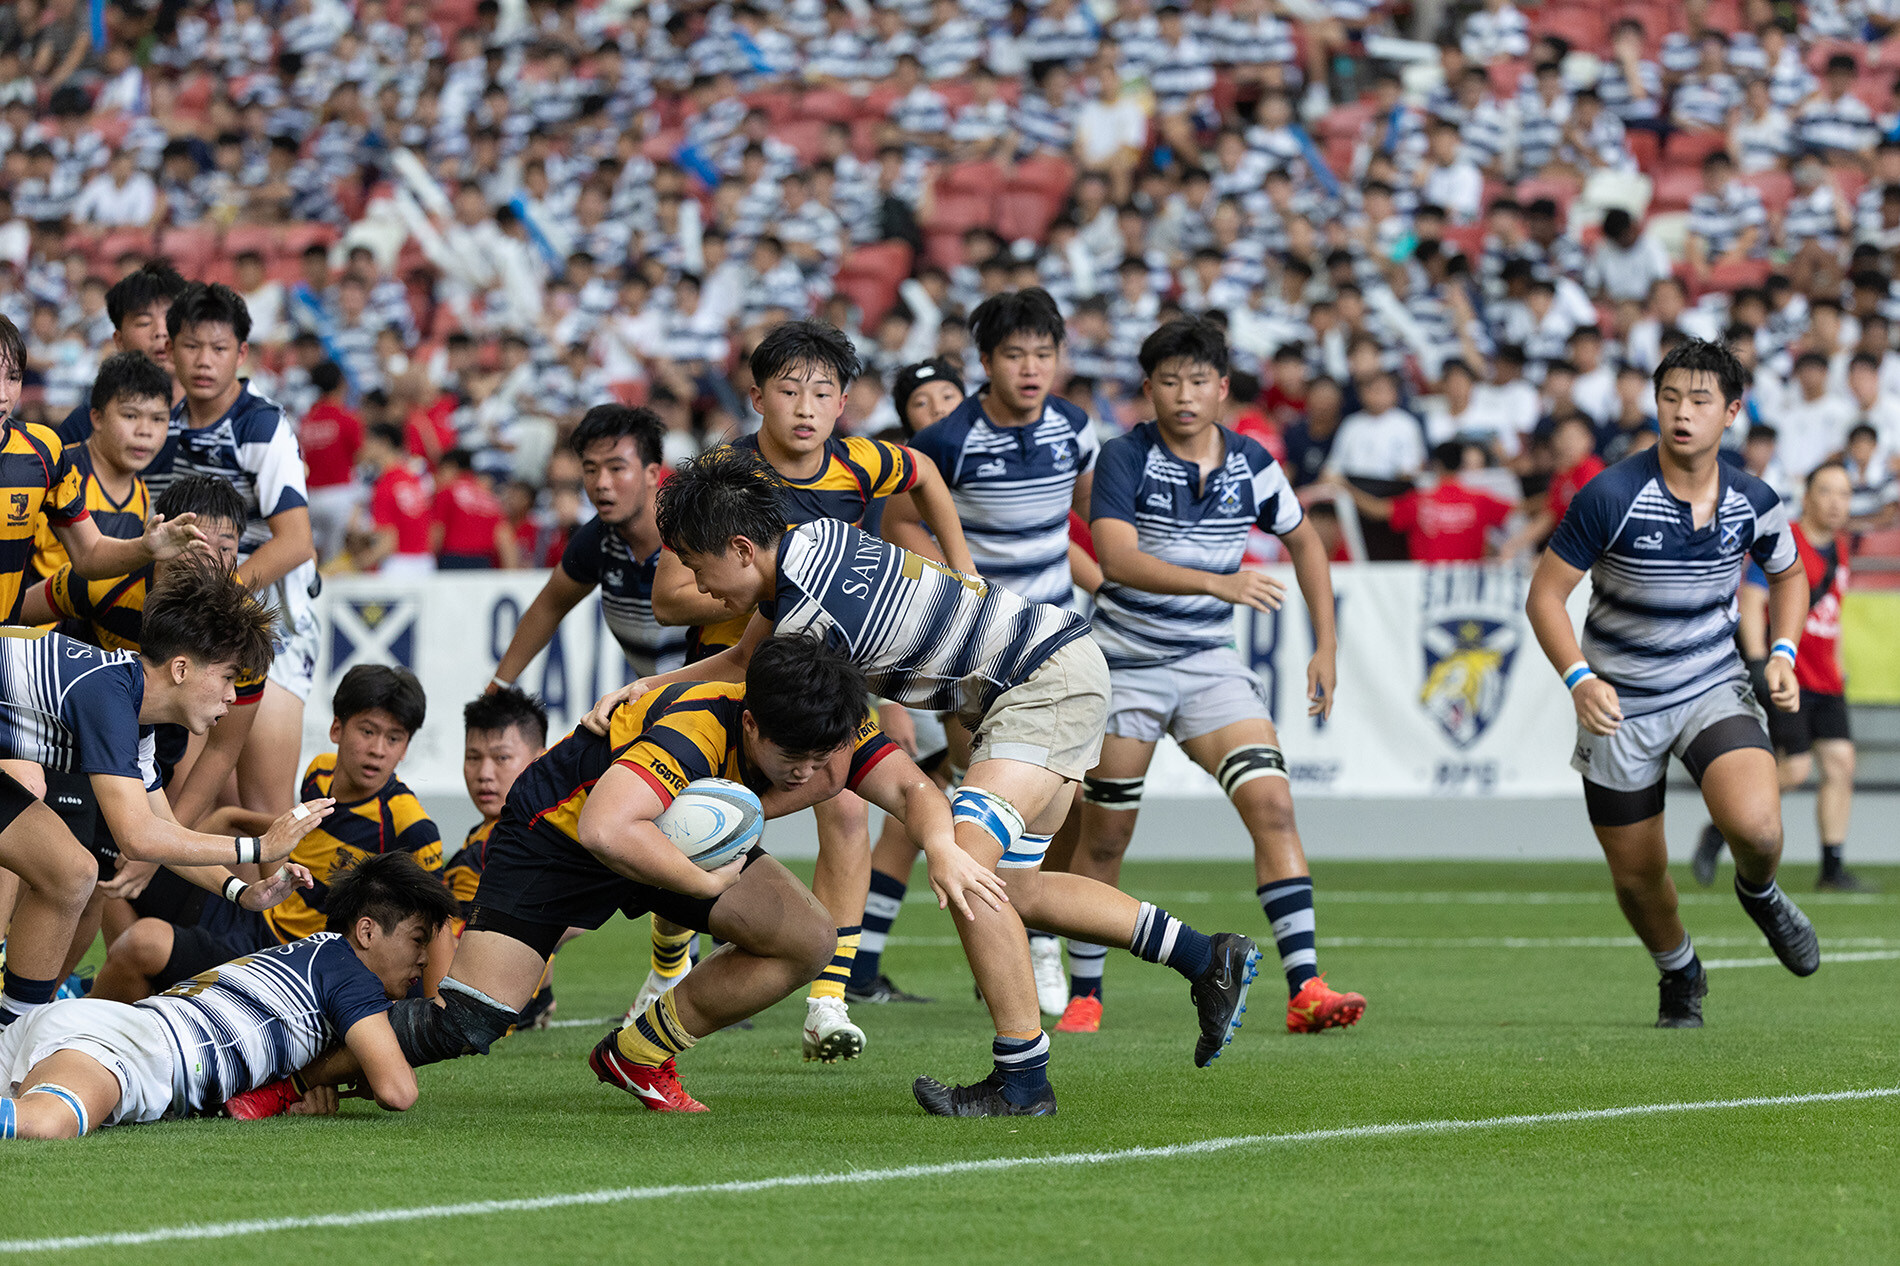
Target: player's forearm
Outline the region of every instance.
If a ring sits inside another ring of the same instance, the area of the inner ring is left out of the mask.
[[[299,508],[272,516],[270,523],[273,535],[242,562],[238,569],[239,578],[255,592],[281,579],[300,566],[314,558],[314,548],[307,511]]]
[[[1761,660],[1767,657],[1770,645],[1768,634],[1770,591],[1766,587],[1744,582],[1738,597],[1738,643],[1745,660]]]
[[[722,681],[743,681],[746,663],[737,646],[726,648],[716,654],[669,672],[641,679],[643,690],[648,691],[683,682]]]
[[[928,855],[938,848],[955,848],[953,815],[946,797],[928,778],[920,776],[905,788],[900,817],[913,842]]]
[[[1334,595],[1330,579],[1330,567],[1323,543],[1309,522],[1303,522],[1283,539],[1291,559],[1297,583],[1306,605],[1317,648],[1332,648],[1337,646]]]
[[[1103,576],[1107,581],[1149,593],[1184,596],[1210,596],[1216,574],[1163,561],[1139,549],[1104,545],[1103,533],[1096,534],[1099,565]]]
[[[1068,552],[1072,582],[1091,595],[1098,593],[1104,580],[1104,574],[1098,561],[1079,545],[1071,541]]]
[[[1567,610],[1566,602],[1570,586],[1565,588],[1541,566],[1531,581],[1526,602],[1526,615],[1540,646],[1555,670],[1561,673],[1584,658]]]
[[[107,821],[124,857],[133,861],[153,862],[170,866],[226,866],[257,859],[255,855],[243,857],[235,837],[204,834],[153,816],[124,830],[118,825]],[[251,848],[255,850],[259,843],[253,838]]]
[[[653,822],[594,824],[584,814],[579,826],[580,843],[610,870],[636,882],[696,897],[711,896],[722,890],[709,878],[709,874],[691,862],[661,834]]]
[[[1804,569],[1798,563],[1783,572],[1768,578],[1768,632],[1770,645],[1785,640],[1798,644],[1809,608],[1809,589]]]
[[[509,644],[494,673],[495,679],[511,683],[516,681],[535,657],[550,643],[567,611],[552,594],[550,585],[544,587],[521,617]]]
[[[653,597],[653,609],[656,620],[662,625],[700,627],[721,623],[733,617],[733,613],[722,601],[698,590],[696,584],[690,581],[663,591],[656,586]]]
[[[971,574],[976,572],[952,497],[939,472],[929,462],[919,460],[919,479],[911,494],[920,516],[936,539],[946,563],[955,570]]]
[[[152,562],[152,554],[140,539],[124,540],[100,535],[90,544],[75,549],[68,542],[68,549],[74,571],[87,580],[101,580],[130,575]]]
[[[190,883],[212,893],[222,895],[226,882],[232,878],[240,878],[229,867],[218,865],[195,866],[173,865],[166,868]]]

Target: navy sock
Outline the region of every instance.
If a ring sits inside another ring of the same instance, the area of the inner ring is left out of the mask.
[[[890,931],[901,908],[908,886],[905,882],[874,869],[871,874],[869,894],[866,899],[858,954],[853,964],[851,987],[856,992],[867,991],[874,986],[881,972],[881,956],[887,944]]]
[[[1146,961],[1169,965],[1191,981],[1206,973],[1211,963],[1211,939],[1150,903],[1142,902],[1139,909],[1136,928],[1129,950]]]
[[[998,1035],[992,1043],[996,1070],[1003,1082],[1002,1093],[1004,1098],[1018,1106],[1024,1106],[1037,1099],[1048,1085],[1047,1070],[1050,1046],[1047,1034],[1039,1030],[1032,1039],[1011,1038]]]
[[[1315,927],[1313,908],[1313,886],[1309,877],[1298,877],[1258,886],[1257,895],[1275,940],[1291,997],[1297,994],[1306,981],[1317,975]]]
[[[1734,888],[1738,898],[1745,909],[1754,910],[1773,903],[1779,893],[1777,882],[1771,877],[1764,886],[1757,888],[1751,885],[1738,874],[1734,880]]]
[[[1101,998],[1107,948],[1070,938],[1068,942],[1068,950],[1071,980],[1071,997],[1090,997]]]
[[[9,968],[0,975],[0,1028],[53,1000],[60,982],[56,980],[38,980],[22,977]]]
[[[1843,869],[1844,844],[1822,844],[1821,849],[1821,864],[1820,873],[1822,878],[1829,879],[1839,875]]]

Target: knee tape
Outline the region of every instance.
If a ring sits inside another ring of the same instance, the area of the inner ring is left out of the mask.
[[[961,787],[952,795],[953,823],[970,822],[980,827],[998,842],[1006,856],[1015,851],[1026,830],[1026,824],[1017,809],[1001,796],[982,788]]]
[[[1215,776],[1224,793],[1231,799],[1239,787],[1252,780],[1263,777],[1276,777],[1288,779],[1284,758],[1279,748],[1266,745],[1245,745],[1234,749],[1223,757],[1216,769]]]
[[[78,1136],[83,1136],[89,1131],[89,1117],[83,1103],[75,1093],[64,1087],[51,1083],[41,1083],[24,1090],[21,1096],[33,1094],[48,1094],[64,1102],[76,1116],[78,1127]]]
[[[406,1060],[414,1068],[474,1053],[486,1054],[490,1046],[513,1026],[518,1014],[464,985],[446,978],[441,985],[442,1006],[429,999],[401,999],[391,1003],[390,1019]]]
[[[1119,811],[1133,811],[1139,808],[1145,785],[1145,777],[1123,778],[1099,778],[1088,775],[1083,782],[1083,802],[1105,809]]]

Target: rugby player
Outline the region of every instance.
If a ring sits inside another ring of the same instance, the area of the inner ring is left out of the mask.
[[[1808,585],[1780,498],[1768,484],[1717,458],[1723,432],[1740,411],[1750,378],[1724,345],[1690,338],[1668,352],[1653,375],[1661,442],[1608,468],[1577,492],[1532,577],[1525,610],[1541,647],[1570,690],[1579,725],[1572,763],[1582,776],[1587,813],[1609,864],[1619,906],[1660,970],[1658,1027],[1700,1028],[1707,976],[1678,914],[1678,895],[1669,874],[1663,815],[1668,761],[1673,752],[1696,781],[1713,820],[1734,851],[1736,895],[1785,967],[1800,977],[1817,971],[1821,958],[1813,926],[1776,883],[1783,842],[1774,752],[1735,640],[1738,592],[1745,563],[1755,562],[1767,576],[1770,651],[1764,672],[1773,707],[1788,713],[1800,707],[1796,646],[1808,613]],[[1581,646],[1564,603],[1587,570],[1593,580]]]
[[[419,1089],[387,1019],[391,999],[405,996],[422,976],[430,943],[453,910],[453,897],[405,853],[370,856],[331,878],[325,930],[299,941],[238,958],[183,983],[166,994],[130,1005],[91,998],[61,1000],[0,1034],[0,1138],[64,1139],[82,1136],[95,1127],[215,1112],[228,1098],[278,1080],[337,1044],[350,1051],[364,1092],[386,1110],[403,1111],[415,1104]],[[300,1098],[292,1111],[318,1115],[336,1111],[336,1090],[319,1086]]]
[[[1280,608],[1285,587],[1265,573],[1241,569],[1250,529],[1256,525],[1284,540],[1313,627],[1315,650],[1306,672],[1307,715],[1325,718],[1332,708],[1337,674],[1333,593],[1325,548],[1275,459],[1257,442],[1220,425],[1229,387],[1227,343],[1220,326],[1202,317],[1171,321],[1148,337],[1139,352],[1144,391],[1156,418],[1103,445],[1093,483],[1091,531],[1105,579],[1092,612],[1093,634],[1109,665],[1111,693],[1102,760],[1084,781],[1081,842],[1069,870],[1115,885],[1135,826],[1147,771],[1164,732],[1217,781],[1239,812],[1254,843],[1256,894],[1275,939],[1288,987],[1287,1027],[1298,1033],[1354,1024],[1366,1009],[1363,996],[1333,990],[1318,973],[1311,879],[1295,821],[1288,776],[1263,685],[1233,647],[1234,605],[1269,611]],[[1071,995],[1057,1032],[1094,1032],[1101,1024],[1103,947],[1091,956],[1070,943]]]

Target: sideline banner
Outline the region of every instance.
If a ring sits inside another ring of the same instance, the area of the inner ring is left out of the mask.
[[[1359,563],[1333,570],[1340,638],[1338,704],[1325,724],[1306,716],[1304,692],[1313,631],[1289,567],[1269,569],[1288,586],[1287,604],[1279,613],[1237,612],[1236,644],[1266,685],[1296,797],[1575,796],[1581,785],[1567,763],[1576,732],[1570,699],[1535,643],[1522,610],[1529,573],[1511,567]],[[482,690],[547,572],[447,573],[409,579],[351,576],[328,578],[317,606],[323,627],[316,686],[305,715],[305,758],[328,746],[330,696],[343,673],[359,662],[398,663],[418,673],[429,697],[429,717],[401,769],[405,782],[424,796],[461,794],[461,706]],[[598,696],[632,676],[603,619],[597,593],[568,615],[554,644],[528,667],[520,683],[548,703],[552,738],[566,732]],[[1148,782],[1156,797],[1220,795],[1214,781],[1165,743]],[[1573,617],[1582,612],[1586,585],[1572,598]]]

